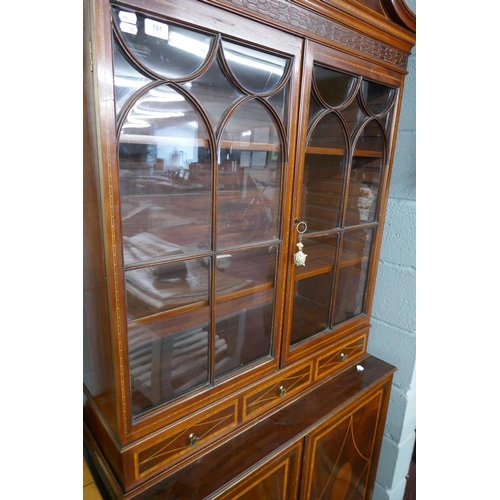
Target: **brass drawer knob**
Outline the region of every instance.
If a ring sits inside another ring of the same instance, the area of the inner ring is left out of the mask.
[[[190,433],[188,437],[189,442],[189,446],[192,447],[196,445],[199,441],[200,437],[193,433]]]
[[[287,390],[284,386],[280,386],[279,389],[279,395],[280,397],[284,397],[286,394]]]
[[[349,356],[348,355],[348,354],[342,352],[340,355],[340,358],[342,362],[348,361],[347,360]]]

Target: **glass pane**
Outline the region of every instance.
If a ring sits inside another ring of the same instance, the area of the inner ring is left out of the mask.
[[[379,189],[384,158],[384,139],[381,126],[375,121],[371,121],[363,129],[356,143],[354,153],[351,170],[348,205],[345,224],[349,226],[376,221]]]
[[[288,86],[286,85],[282,90],[273,95],[266,98],[266,99],[274,108],[283,123],[286,122],[286,102]]]
[[[283,76],[287,63],[287,59],[266,53],[226,41],[222,42],[224,56],[229,67],[238,82],[246,89],[254,93],[268,93],[272,91],[277,87]]]
[[[362,313],[364,309],[365,291],[365,286],[369,265],[369,261],[373,232],[373,228],[345,232],[340,256],[335,306],[333,324],[337,324],[342,322]]]
[[[162,239],[167,243],[164,256],[171,255],[171,245],[180,246],[185,254],[210,246],[212,167],[208,142],[208,132],[197,112],[184,96],[165,84],[147,92],[138,99],[127,115],[119,137],[119,150],[122,228],[123,234],[127,239],[146,232]],[[124,256],[126,265],[143,261],[137,253],[128,253]],[[161,248],[156,246],[154,258],[162,257]]]
[[[133,55],[149,69],[160,76],[171,79],[185,78],[200,68],[207,58],[213,37],[190,29],[183,28],[172,23],[149,18],[139,13],[130,12],[114,8],[113,12],[116,25]]]
[[[341,111],[341,113],[346,122],[347,122],[349,133],[351,137],[356,130],[368,117],[368,115],[363,108],[359,103],[359,95],[348,107]]]
[[[244,366],[259,359],[270,355],[273,312],[273,290],[269,289],[264,291],[225,301],[218,302],[216,306],[216,335],[227,343],[227,347],[221,360],[216,364],[215,373],[219,377],[231,371]]]
[[[217,335],[226,340],[228,345],[227,358],[216,369],[216,374],[220,375],[260,358],[269,355],[271,347],[270,343],[272,326],[273,291],[277,253],[277,245],[238,251],[217,255],[217,267],[216,282],[217,296],[225,299],[218,302],[216,331]],[[234,281],[238,283],[241,290],[259,287],[259,292],[254,291],[253,295],[239,293],[232,298],[229,294],[238,290],[237,285],[230,287],[226,286],[229,281]]]
[[[380,115],[385,114],[394,103],[396,94],[396,89],[391,88],[381,84],[365,80],[361,84],[361,93],[364,101],[369,112],[375,115]]]
[[[337,115],[334,113],[328,113],[320,119],[318,123],[315,125],[308,144],[308,151],[312,148],[327,148],[332,151],[324,151],[332,154],[338,154],[343,155],[346,151],[346,140],[344,130]]]
[[[338,107],[344,104],[351,98],[357,82],[358,78],[354,77],[350,75],[315,65],[314,68],[314,80],[316,87],[316,89],[321,99],[330,107]]]
[[[302,242],[304,246],[303,250],[307,256],[306,265],[294,267],[296,280],[294,292],[291,337],[291,344],[299,342],[329,328],[329,323],[334,263],[336,255],[338,242],[338,235],[317,238],[304,238]]]
[[[242,105],[229,120],[223,132],[219,153],[217,224],[217,241],[219,249],[249,243],[253,244],[278,238],[278,229],[281,175],[281,143],[277,129],[267,109],[260,102],[251,101]]]
[[[117,116],[127,100],[133,93],[151,81],[136,70],[123,56],[115,40],[114,47],[114,55],[113,59],[114,67],[115,108]]]
[[[274,284],[277,250],[277,245],[273,245],[264,247],[235,251],[216,255],[216,288],[218,297],[225,295],[239,289],[247,289],[253,287],[264,285],[274,286]]]
[[[300,280],[295,285],[293,307],[291,342],[293,344],[305,339],[328,328],[332,281],[333,273],[329,272]]]
[[[329,236],[315,237],[304,237],[302,241],[304,246],[303,250],[307,257],[305,266],[295,266],[295,280],[303,279],[309,275],[323,273],[332,271],[337,248],[338,234]]]
[[[310,139],[305,158],[302,191],[301,219],[307,221],[309,232],[322,231],[339,227],[345,171],[345,153],[347,149],[347,142],[342,125],[337,115],[332,113],[323,117],[315,127]]]
[[[332,229],[339,226],[340,218],[340,210],[342,202],[342,195],[345,172],[345,156],[339,156],[306,154],[304,167],[303,190],[303,197],[301,219],[307,221],[309,232]]]
[[[183,84],[183,87],[199,101],[208,115],[213,128],[217,126],[219,121],[228,108],[239,98],[243,95],[235,86],[231,84],[221,70],[218,59],[214,59],[209,68],[199,77],[189,82]]]
[[[196,325],[191,317],[182,316],[174,321],[179,329],[175,332],[165,332],[162,328],[166,324],[158,323],[147,325],[129,325],[128,334],[130,377],[132,400],[132,411],[135,416],[161,403],[188,392],[194,388],[208,383],[209,340],[208,323],[208,306],[196,313],[196,320],[205,319]],[[216,357],[226,348],[222,342],[216,348]],[[179,328],[180,324],[188,324],[188,328]]]
[[[195,303],[208,303],[209,281],[209,268],[204,259],[190,259],[183,261],[159,264],[152,266],[125,271],[125,279],[127,294],[127,307],[129,320],[143,317],[160,312]],[[140,245],[141,251],[145,245]],[[128,243],[124,247],[129,248]]]
[[[325,109],[319,101],[315,94],[313,94],[310,99],[309,108],[309,125],[315,121],[318,115]]]

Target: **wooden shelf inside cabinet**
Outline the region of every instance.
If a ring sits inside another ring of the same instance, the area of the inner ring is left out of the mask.
[[[138,144],[167,145],[175,144],[176,147],[188,146],[191,147],[208,147],[209,145],[207,140],[201,139],[185,138],[179,137],[158,135],[154,136],[135,134],[122,134],[119,141],[123,143]],[[274,152],[279,151],[280,147],[278,144],[262,143],[256,143],[241,141],[235,141],[221,140],[218,146],[223,149],[249,150],[256,151],[269,151]]]
[[[346,152],[345,149],[334,148],[314,147],[309,147],[305,150],[307,154],[325,155],[338,156],[344,156]],[[367,150],[355,150],[354,155],[356,157],[382,157],[383,153],[379,151]]]
[[[344,250],[339,262],[339,268],[343,268],[357,265],[368,260],[368,256],[356,254],[355,252],[346,251]]]
[[[308,258],[306,266],[295,266],[295,280],[297,281],[321,274],[327,273],[332,271],[334,267],[332,253],[334,250],[331,246],[320,244],[316,244],[314,247],[314,258],[312,259]],[[344,250],[338,262],[338,268],[343,268],[359,264],[368,260],[368,256],[358,254],[355,252]]]
[[[344,156],[347,150],[338,148],[315,147],[307,147],[306,149],[306,153],[308,154],[325,155],[340,156]]]
[[[297,281],[321,274],[327,273],[332,271],[334,267],[334,258],[335,248],[331,246],[323,244],[315,243],[309,244],[313,241],[308,239],[306,247],[306,253],[309,252],[310,256],[307,261],[305,266],[295,266],[295,280]]]
[[[206,308],[208,304],[206,301],[199,301],[191,304],[178,307],[174,309],[154,314],[151,313],[140,318],[134,319],[129,322],[129,328],[152,323],[166,326],[158,328],[166,335],[176,331],[182,326],[191,327],[202,322],[206,314]],[[267,283],[223,295],[217,299],[219,316],[226,316],[246,308],[256,307],[272,300],[272,296],[273,284]],[[129,304],[131,300],[129,297]]]
[[[264,151],[277,152],[280,148],[278,144],[260,143],[256,143],[236,141],[224,141],[224,140],[220,142],[220,148],[225,149],[241,150],[254,151]]]

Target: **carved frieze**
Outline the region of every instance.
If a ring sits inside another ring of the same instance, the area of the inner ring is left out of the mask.
[[[407,57],[405,53],[335,22],[330,19],[284,0],[217,0],[219,4],[224,4],[254,13],[288,25],[306,34],[323,38],[335,43],[362,53],[382,61],[404,68],[407,64]]]

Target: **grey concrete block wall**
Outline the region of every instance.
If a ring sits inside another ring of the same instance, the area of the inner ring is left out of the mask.
[[[390,402],[374,491],[373,500],[403,500],[406,481],[415,442],[416,418],[416,223],[416,48],[414,48],[408,64],[409,73],[406,79],[390,188],[372,315],[372,325],[368,347],[370,353],[396,366],[398,370],[394,376]],[[415,0],[407,0],[408,6],[416,13]]]

